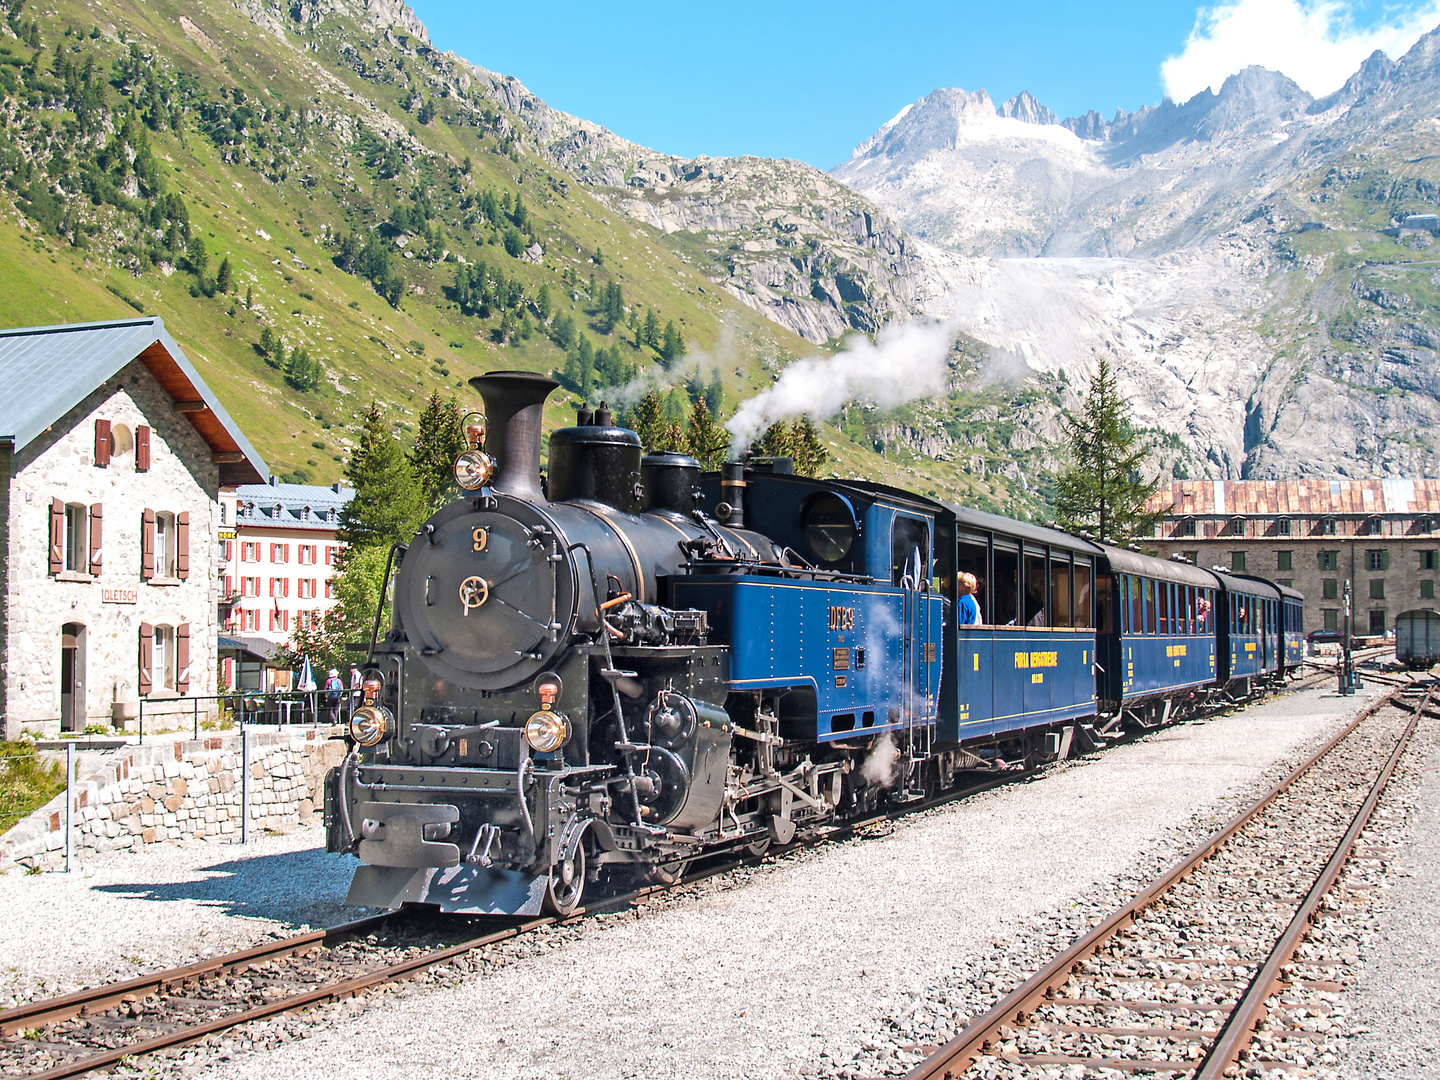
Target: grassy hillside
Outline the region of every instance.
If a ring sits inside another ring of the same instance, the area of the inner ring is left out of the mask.
[[[697,363],[704,379],[719,368],[727,411],[811,346],[733,299],[697,270],[685,241],[617,216],[524,142],[523,126],[492,87],[477,85],[405,27],[370,24],[341,5],[234,6],[64,0],[45,9],[0,1],[0,323],[12,326],[158,313],[276,472],[297,482],[328,482],[338,478],[356,421],[373,396],[389,407],[402,437],[433,388],[470,396],[465,380],[488,369],[511,368],[567,373],[572,390],[554,397],[549,423],[561,424],[581,397],[633,399],[637,378],[674,386]],[[1015,480],[1015,455],[1004,440],[988,439],[947,464],[906,449],[902,420],[858,408],[824,431],[838,469],[997,507],[1039,507],[1040,497]],[[1016,407],[1014,391],[990,388],[996,412]]]

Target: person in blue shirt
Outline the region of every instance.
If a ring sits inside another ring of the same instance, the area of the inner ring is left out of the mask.
[[[959,598],[957,606],[957,621],[959,626],[978,625],[982,621],[978,603],[975,595],[978,590],[978,582],[975,576],[966,572],[961,572],[957,579]]]

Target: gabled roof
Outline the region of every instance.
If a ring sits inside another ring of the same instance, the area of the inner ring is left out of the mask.
[[[1245,481],[1176,480],[1160,488],[1147,505],[1170,516],[1304,516],[1410,514],[1440,514],[1440,479],[1385,478],[1368,480],[1334,479],[1251,480]]]
[[[272,479],[272,483],[242,485],[236,488],[237,505],[236,525],[262,526],[336,531],[339,524],[339,513],[356,492],[343,484],[332,487],[278,483]]]
[[[130,362],[139,358],[174,402],[190,405],[185,414],[218,459],[221,485],[264,482],[269,469],[156,316],[131,320],[28,328],[0,331],[0,441],[11,441],[16,451],[24,448]]]

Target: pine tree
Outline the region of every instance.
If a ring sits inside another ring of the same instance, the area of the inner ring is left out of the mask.
[[[453,466],[456,458],[467,448],[462,423],[462,414],[456,397],[442,398],[439,391],[434,390],[418,420],[418,431],[408,460],[427,503],[433,509],[437,509],[458,493],[453,478]]]
[[[261,329],[258,346],[261,353],[267,360],[271,360],[277,345],[276,336],[270,327],[266,326]]]
[[[232,283],[232,272],[228,256],[222,258],[222,263],[218,269],[216,279],[216,287],[219,292],[224,293],[228,293]]]
[[[688,429],[686,433],[686,448],[689,454],[699,460],[704,470],[711,471],[719,468],[729,444],[729,436],[725,429],[715,422],[704,397],[695,398],[690,412]]]
[[[630,426],[639,435],[644,449],[648,453],[660,448],[665,439],[667,424],[660,399],[654,391],[650,391],[638,403],[631,418]]]
[[[751,447],[751,452],[762,456],[795,457],[794,435],[790,426],[782,420],[767,429]]]
[[[817,429],[809,417],[802,417],[792,425],[791,445],[797,474],[817,478],[829,459],[829,453],[821,441]]]
[[[548,284],[542,283],[537,295],[536,304],[541,321],[546,323],[550,320],[552,312],[552,303]]]
[[[252,307],[253,295],[251,287],[247,286],[244,304],[247,310],[251,310]]]
[[[1110,359],[1101,356],[1078,415],[1067,412],[1064,419],[1069,463],[1056,478],[1055,499],[1057,524],[1069,532],[1089,531],[1099,538],[1121,544],[1151,531],[1162,514],[1145,508],[1158,487],[1158,477],[1143,479],[1151,449],[1150,443],[1131,423],[1129,407],[1120,392]]]
[[[385,546],[410,539],[425,513],[424,497],[399,442],[391,435],[388,421],[377,402],[373,402],[363,417],[359,440],[345,468],[345,475],[355,489],[355,494],[341,511],[337,536],[346,547],[345,558],[353,550]]]
[[[643,339],[645,344],[657,349],[661,345],[659,319],[656,311],[652,308],[647,310],[644,320],[642,332]]]
[[[186,257],[189,268],[197,277],[203,277],[208,267],[209,254],[200,236],[196,235],[191,238],[186,250]]]
[[[713,371],[704,393],[706,404],[712,416],[719,417],[723,402],[723,382],[718,364]]]

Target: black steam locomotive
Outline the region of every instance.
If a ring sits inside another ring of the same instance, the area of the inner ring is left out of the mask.
[[[703,476],[695,459],[667,452],[643,457],[638,435],[613,423],[604,408],[551,435],[545,486],[540,479],[541,411],[556,382],[535,374],[502,372],[471,380],[485,400],[488,437],[477,426],[454,471],[466,494],[435,514],[395,557],[392,627],[372,649],[350,732],[355,749],[326,780],[327,849],[361,858],[347,902],[388,908],[417,902],[456,912],[524,914],[572,911],[598,877],[669,881],[700,852],[789,843],[798,829],[933,792],[966,770],[994,770],[1102,744],[1121,722],[1150,723],[1181,705],[1284,676],[1282,596],[1264,583],[1233,581],[876,484],[792,476],[786,459],[752,459]],[[981,624],[956,627],[957,582],[972,572],[980,581]],[[1136,677],[1135,647],[1166,658],[1158,681]]]

